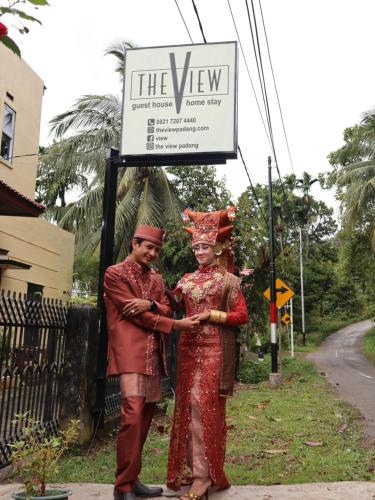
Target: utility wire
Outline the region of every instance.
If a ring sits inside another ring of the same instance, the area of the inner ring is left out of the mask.
[[[181,17],[187,32],[189,37],[192,44],[194,43],[191,35],[185,20],[178,3],[177,0],[174,0],[177,8]]]
[[[255,56],[258,71],[258,75],[262,91],[263,100],[268,124],[269,132],[272,144],[272,148],[275,158],[275,150],[273,134],[272,126],[268,101],[268,98],[264,74],[262,61],[260,45],[255,14],[255,13],[252,1],[252,7],[255,33],[257,42],[257,47],[255,43],[253,28],[249,8],[248,2],[249,1],[245,0],[246,4],[249,25],[252,38],[254,54]]]
[[[200,30],[205,44],[207,41],[204,32],[203,28],[197,8],[194,0],[192,0],[193,7],[199,24]]]
[[[243,165],[249,181],[252,192],[256,201],[256,203],[260,211],[267,227],[268,221],[264,213],[260,203],[256,192],[251,179],[250,175],[248,171],[247,166],[244,160],[240,146],[238,146],[238,148],[241,158]]]
[[[264,89],[264,103],[266,111],[267,119],[269,126],[269,131],[272,144],[272,149],[274,157],[275,163],[281,186],[284,196],[285,201],[287,201],[287,197],[282,180],[278,164],[275,146],[273,134],[271,118],[268,99],[267,91],[266,86],[262,59],[260,45],[259,36],[256,17],[253,0],[251,0],[252,9],[254,24],[255,36],[257,44],[257,48],[254,47],[254,52],[258,54],[259,60],[260,75],[259,76],[261,85]],[[250,29],[252,32],[252,25],[250,13],[248,4],[248,0],[245,0],[246,4]]]
[[[65,156],[64,154],[54,153],[29,153],[31,154],[17,155],[12,157],[12,161],[14,159],[21,158],[38,156],[39,157],[52,156],[57,157],[61,157]],[[104,147],[100,146],[97,147],[90,150],[79,152],[81,153],[74,153],[70,156],[74,157],[79,156],[90,153],[103,148]]]
[[[261,118],[269,144],[272,147],[269,135],[269,133],[266,126],[260,106],[256,93],[252,78],[251,77],[250,72],[243,48],[243,47],[237,26],[229,0],[227,0],[228,5],[231,15],[235,30],[245,64],[247,71],[247,72],[251,85],[256,102]]]
[[[270,51],[268,39],[267,32],[264,19],[262,6],[261,4],[261,0],[258,0],[265,37],[266,42],[269,61],[275,90],[276,95],[282,124],[284,135],[287,147],[290,163],[294,175],[294,167],[292,159],[289,145],[282,111],[278,92],[274,73],[272,61]]]
[[[255,55],[255,59],[257,68],[258,76],[260,84],[262,94],[263,102],[265,108],[268,126],[269,130],[270,128],[270,122],[269,117],[267,112],[267,108],[265,104],[265,82],[262,81],[261,75],[259,59],[259,55],[257,50],[256,48],[253,30],[252,23],[250,18],[250,14],[248,6],[246,2],[247,12],[252,42],[254,55]],[[271,148],[273,147],[271,144]]]
[[[261,212],[266,224],[268,224],[267,218],[265,216],[254,188],[245,162],[242,153],[240,146],[241,145],[238,145],[238,149],[240,153],[241,159],[246,173],[249,180],[252,191],[256,200],[258,206]],[[194,0],[192,0],[192,1],[194,8],[195,13],[197,17],[202,36],[205,43],[207,43],[202,24],[200,18],[198,10],[196,7]],[[233,21],[234,21],[234,17],[233,16],[231,8],[230,10],[231,12]],[[264,124],[262,113],[261,115],[262,119],[262,120]],[[237,28],[236,30],[237,34],[238,34]],[[229,8],[231,7],[230,6],[228,2]],[[245,61],[246,63],[246,59],[244,56]],[[268,135],[267,133],[267,137],[269,138]]]

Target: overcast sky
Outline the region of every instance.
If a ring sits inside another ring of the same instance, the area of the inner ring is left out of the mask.
[[[359,122],[363,112],[375,106],[375,73],[373,65],[375,4],[374,0],[262,0],[262,4],[275,75],[295,172],[299,177],[304,170],[314,175],[329,169],[326,157],[329,152],[341,146],[343,129]],[[113,71],[113,58],[104,55],[105,48],[122,39],[140,46],[167,45],[191,43],[174,0],[50,0],[50,7],[41,8],[36,15],[43,21],[43,27],[31,26],[30,34],[22,38],[22,55],[44,81],[47,88],[44,99],[41,135],[41,144],[48,144],[48,121],[55,115],[68,109],[79,95],[87,94],[121,93],[119,78]],[[271,153],[243,60],[240,53],[239,76],[239,141],[254,182],[267,182],[267,156]],[[236,34],[226,0],[196,0],[208,42],[235,40]],[[287,152],[270,73],[266,71],[266,79],[280,170],[282,175],[293,172]],[[259,86],[251,43],[245,0],[230,0],[252,77],[260,100]],[[218,168],[218,173],[226,175],[228,186],[236,197],[244,190],[248,183],[242,164],[237,159]],[[178,0],[194,42],[203,42],[190,0]],[[314,193],[332,205],[334,196],[322,192],[316,187]],[[262,55],[265,65],[267,61],[266,47],[262,39]],[[258,0],[253,3],[258,7]]]

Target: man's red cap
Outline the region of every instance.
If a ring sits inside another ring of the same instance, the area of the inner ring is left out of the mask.
[[[152,226],[146,225],[139,225],[136,229],[135,233],[133,238],[137,238],[146,240],[151,242],[162,247],[165,233],[162,229]]]

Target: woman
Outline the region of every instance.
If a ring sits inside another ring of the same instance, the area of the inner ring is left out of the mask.
[[[176,399],[172,431],[170,441],[167,484],[170,488],[177,489],[184,484],[191,484],[190,491],[180,498],[198,500],[205,494],[208,499],[208,489],[211,485],[223,490],[230,486],[224,471],[226,436],[225,407],[226,397],[232,395],[234,382],[235,364],[235,336],[234,327],[248,322],[248,314],[244,297],[240,289],[240,279],[226,270],[232,270],[231,240],[230,235],[233,227],[230,222],[234,215],[234,207],[217,212],[205,213],[185,211],[185,216],[190,218],[195,226],[183,228],[192,235],[192,247],[199,266],[197,271],[185,275],[178,283],[174,293],[174,298],[185,306],[186,316],[198,314],[200,325],[194,332],[181,332],[178,348]]]

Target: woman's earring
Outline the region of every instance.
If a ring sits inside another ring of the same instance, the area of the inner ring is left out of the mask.
[[[214,252],[215,256],[220,256],[222,254],[223,250],[223,249],[222,245],[217,243],[214,247]]]

